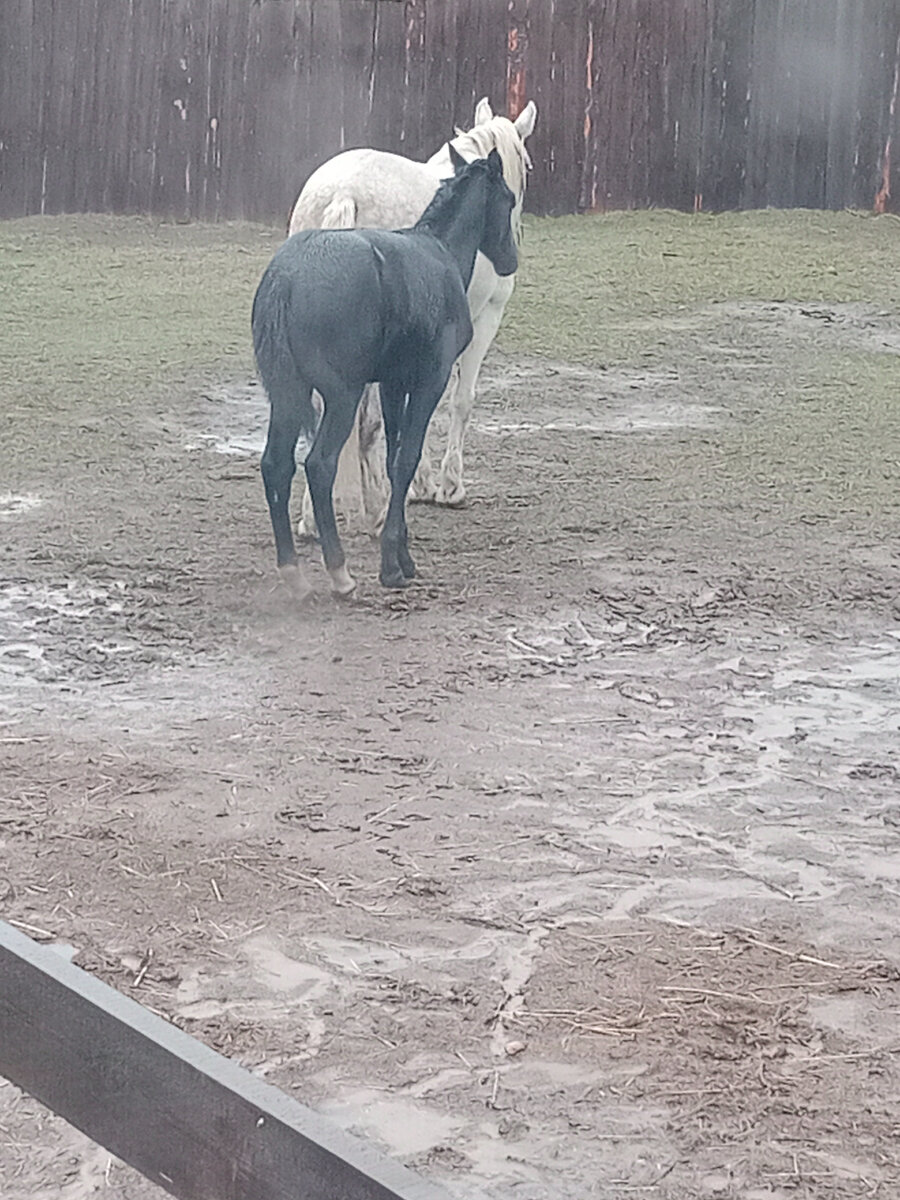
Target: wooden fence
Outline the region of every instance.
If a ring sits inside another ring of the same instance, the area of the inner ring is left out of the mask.
[[[342,147],[370,144],[424,158],[471,116],[476,99],[487,94],[499,111],[534,97],[540,109],[529,198],[531,210],[550,213],[659,205],[684,209],[777,206],[900,208],[900,147],[890,154],[899,129],[900,5],[897,0],[3,0],[0,4],[0,216],[79,210],[146,211],[183,217],[282,220],[312,167]]]
[[[53,949],[40,946],[0,920],[0,1073],[179,1200],[425,1200],[450,1200],[446,1192],[331,1125],[328,1121],[67,961]]]

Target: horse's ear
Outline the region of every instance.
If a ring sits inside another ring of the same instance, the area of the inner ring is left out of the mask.
[[[465,159],[456,149],[451,142],[448,145],[450,160],[455,174],[458,174],[468,165]]]
[[[487,156],[487,162],[491,173],[496,176],[503,177],[503,166],[502,159],[497,149],[493,148]]]
[[[529,137],[533,131],[535,127],[537,115],[537,109],[533,100],[529,102],[515,121],[514,124],[519,136],[523,141]]]
[[[491,106],[487,97],[484,97],[478,101],[475,109],[474,120],[474,125],[477,126],[489,122],[494,116]]]

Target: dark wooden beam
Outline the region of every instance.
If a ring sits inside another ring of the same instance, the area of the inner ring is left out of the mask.
[[[39,945],[0,921],[0,1073],[95,1141],[181,1200],[448,1200],[442,1191],[333,1126],[329,1122],[75,966],[51,948]]]

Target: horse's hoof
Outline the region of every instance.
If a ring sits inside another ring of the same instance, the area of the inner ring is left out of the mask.
[[[439,489],[435,501],[436,504],[443,507],[458,509],[465,507],[467,502],[467,496],[464,488],[461,485],[456,488],[448,491],[443,489]]]
[[[328,571],[331,578],[331,588],[332,592],[336,597],[343,598],[349,597],[357,587],[356,582],[350,575],[345,565]]]
[[[279,568],[281,579],[295,601],[300,602],[304,601],[311,596],[313,589],[306,576],[298,564],[285,564]]]
[[[400,567],[403,575],[406,580],[411,580],[415,578],[417,573],[415,564],[409,555],[400,557]]]
[[[301,519],[297,526],[297,539],[302,542],[313,543],[318,542],[318,532],[315,526],[308,527],[305,521]]]
[[[379,576],[382,586],[389,589],[403,589],[410,585],[410,580],[399,569],[395,572],[387,573],[382,571]]]
[[[409,490],[408,495],[408,499],[410,503],[418,503],[427,504],[437,502],[437,498],[439,490],[437,485],[432,479],[425,481],[414,481]]]

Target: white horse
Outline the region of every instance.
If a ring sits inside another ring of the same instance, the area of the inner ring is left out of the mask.
[[[537,108],[531,101],[514,121],[494,115],[486,97],[476,105],[473,129],[458,133],[425,163],[369,148],[344,151],[326,162],[311,175],[295,203],[289,222],[289,235],[309,228],[409,228],[420,218],[442,180],[453,174],[449,145],[468,160],[485,157],[495,147],[501,155],[505,179],[517,200],[512,219],[513,234],[519,241],[527,171],[531,164],[525,144],[536,124]],[[499,277],[487,259],[480,253],[467,295],[475,334],[458,361],[444,397],[449,397],[450,417],[448,445],[436,480],[425,447],[411,497],[457,507],[464,501],[463,446],[480,370],[514,288],[515,276]],[[378,389],[371,385],[364,394],[354,428],[339,461],[335,495],[346,521],[376,531],[383,517],[388,494]],[[300,535],[315,535],[315,525],[308,489],[304,493]]]

